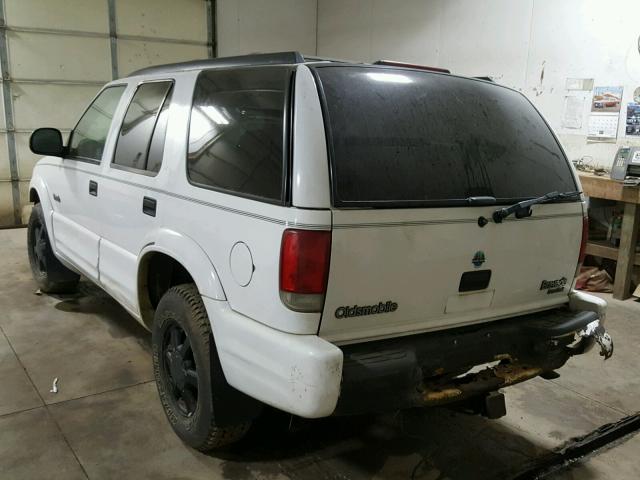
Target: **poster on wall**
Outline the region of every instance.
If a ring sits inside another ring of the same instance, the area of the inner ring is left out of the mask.
[[[623,86],[598,86],[594,88],[593,93],[591,111],[594,113],[615,113],[620,112],[623,92]]]
[[[591,112],[588,123],[588,139],[592,141],[616,141],[619,122],[619,111],[620,113],[623,94],[623,86],[595,86],[593,92],[591,106]]]
[[[626,120],[625,133],[628,136],[640,136],[640,87],[635,89],[633,97],[633,102],[628,103],[627,106]]]

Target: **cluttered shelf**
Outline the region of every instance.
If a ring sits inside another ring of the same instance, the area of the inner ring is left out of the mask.
[[[602,242],[595,238],[591,238],[587,244],[586,253],[598,257],[612,259],[617,262],[615,276],[613,295],[615,299],[625,299],[631,296],[632,280],[634,265],[640,265],[640,253],[635,252],[638,238],[638,230],[640,226],[640,187],[627,185],[620,181],[614,180],[607,175],[598,175],[581,171],[579,174],[583,192],[591,198],[611,200],[624,203],[624,209],[619,226],[619,247],[617,248],[610,243]]]

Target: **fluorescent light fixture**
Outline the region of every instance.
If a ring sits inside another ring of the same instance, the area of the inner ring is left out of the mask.
[[[408,76],[400,74],[394,73],[370,72],[365,74],[370,78],[376,81],[392,83],[412,83],[412,80]]]

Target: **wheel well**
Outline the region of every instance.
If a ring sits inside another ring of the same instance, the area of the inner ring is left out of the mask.
[[[39,195],[38,195],[37,191],[33,188],[31,188],[29,192],[29,201],[34,204],[40,203]]]
[[[144,256],[140,265],[138,276],[138,297],[140,308],[141,317],[144,324],[151,329],[155,311],[160,300],[166,291],[173,286],[186,283],[194,283],[193,278],[182,264],[168,255],[157,252],[152,252]]]

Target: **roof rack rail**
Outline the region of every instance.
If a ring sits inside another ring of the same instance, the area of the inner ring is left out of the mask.
[[[323,57],[312,55],[305,55],[303,54],[304,61],[307,62],[325,62],[348,63],[360,63],[358,62],[354,62],[349,60],[339,59],[327,57]]]
[[[442,68],[409,63],[387,60],[379,60],[373,63],[374,65],[391,66],[407,68],[417,69],[449,74],[451,73],[450,70]]]
[[[266,53],[205,59],[169,64],[152,66],[137,70],[127,76],[133,76],[191,70],[204,68],[217,67],[249,66],[254,65],[296,64],[305,62],[305,58],[298,51],[292,51],[288,52]]]

